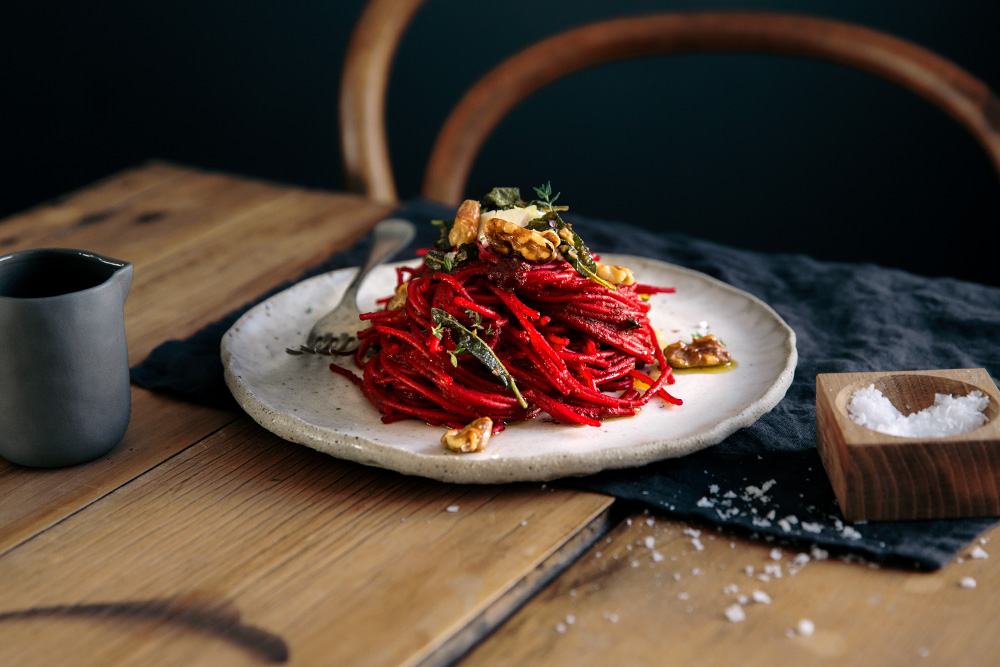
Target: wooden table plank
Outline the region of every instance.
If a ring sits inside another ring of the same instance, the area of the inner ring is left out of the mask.
[[[290,279],[336,250],[346,247],[388,211],[386,206],[370,204],[361,198],[279,186],[258,181],[153,162],[0,222],[0,238],[6,239],[5,251],[52,246],[79,247],[134,262],[135,276],[125,310],[130,363],[139,363],[155,346],[169,338],[184,337],[283,280]],[[56,470],[29,470],[0,459],[0,553],[76,511],[232,421],[236,415],[171,401],[133,388],[133,419],[122,443],[106,457],[86,465]]]
[[[921,665],[995,665],[1000,651],[1000,635],[991,631],[998,608],[994,595],[1000,584],[1000,558],[970,558],[967,554],[937,573],[922,573],[875,567],[855,559],[826,558],[775,547],[770,543],[730,537],[714,529],[700,529],[682,522],[638,514],[621,524],[459,664],[463,666],[606,664],[627,665],[698,664],[771,667],[776,664]],[[983,537],[987,555],[991,544],[1000,544],[999,527]],[[725,611],[734,605],[745,614],[745,621],[730,621]],[[803,618],[815,624],[812,636],[796,631]],[[972,577],[978,584],[974,590],[959,586],[964,577]]]
[[[5,219],[0,224],[0,251],[5,252],[31,247],[60,246],[54,239],[75,226],[84,227],[101,222],[112,216],[120,207],[128,205],[131,201],[149,196],[159,190],[178,186],[183,183],[200,178],[201,172],[162,163],[151,163],[116,174],[80,190],[57,198]]]
[[[563,561],[559,553],[579,547],[578,535],[596,537],[611,501],[607,497],[529,485],[481,486],[448,485],[355,465],[279,440],[245,417],[1,557],[0,567],[5,584],[0,603],[0,664],[64,664],[83,654],[94,664],[234,665],[264,649],[239,646],[231,639],[241,626],[231,612],[286,646],[297,664],[434,664],[452,654],[451,640],[470,624],[498,623],[521,596],[507,593]],[[173,625],[162,617],[146,620],[132,608],[118,615],[112,606],[99,614],[80,605],[165,600],[173,603]],[[192,628],[176,622],[193,616]]]
[[[136,364],[165,339],[186,336],[283,281],[297,277],[302,271],[356,241],[379,219],[388,213],[391,207],[370,203],[359,197],[277,185],[228,175],[153,164],[69,197],[63,206],[44,206],[0,223],[0,236],[11,239],[5,251],[48,246],[82,248],[132,262],[135,266],[134,281],[124,310],[131,363]]]
[[[0,574],[6,583],[0,601],[0,664],[241,664],[290,658],[291,662],[443,664],[461,654],[561,570],[605,530],[611,498],[532,485],[468,487],[439,484],[343,462],[276,438],[242,416],[192,405],[133,388],[133,418],[124,440],[109,456],[89,464],[58,470],[32,470],[0,462]],[[163,164],[149,164],[0,223],[6,250],[46,246],[81,247],[132,261],[137,270],[125,311],[131,362],[136,363],[164,339],[184,336],[357,239],[389,209],[356,197],[292,188]]]
[[[132,412],[129,427],[121,443],[107,455],[91,462],[70,468],[36,469],[19,466],[0,459],[0,554],[71,515],[235,419],[235,415],[225,411],[190,405],[138,388],[132,388]]]

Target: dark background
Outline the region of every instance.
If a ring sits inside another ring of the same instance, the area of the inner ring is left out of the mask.
[[[1000,285],[988,238],[1000,217],[1000,183],[985,155],[965,130],[923,99],[872,76],[822,63],[759,56],[691,55],[615,65],[580,74],[539,93],[509,117],[491,139],[473,170],[468,193],[476,197],[498,183],[529,187],[549,180],[576,213],[677,231],[765,251],[801,251],[822,259],[876,262],[930,275],[950,275]],[[231,0],[171,2],[40,3],[7,10],[1,24],[4,185],[0,194],[1,217],[153,158],[324,189],[341,189],[335,104],[343,53],[362,1],[238,2]],[[859,23],[909,39],[944,55],[1000,92],[1000,3],[990,0],[887,0],[694,2],[638,0],[514,0],[504,3],[428,0],[406,35],[392,78],[389,101],[390,144],[401,198],[416,197],[429,147],[445,114],[478,74],[521,46],[569,26],[614,15],[678,9],[744,8],[807,12]]]

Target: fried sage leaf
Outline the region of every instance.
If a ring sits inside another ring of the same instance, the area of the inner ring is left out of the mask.
[[[424,258],[424,263],[435,272],[446,273],[450,273],[458,266],[468,261],[478,259],[480,249],[477,243],[471,242],[460,245],[456,250],[449,252],[445,252],[435,249],[428,250]]]
[[[449,241],[449,236],[454,224],[454,220],[432,220],[431,223],[439,228],[439,238],[435,241],[434,246],[437,249],[445,252],[450,251],[452,247]]]
[[[433,249],[428,251],[424,258],[424,263],[435,272],[450,273],[454,267],[452,254]]]
[[[453,316],[442,309],[432,308],[431,312],[432,320],[435,325],[448,327],[451,331],[453,338],[458,345],[471,354],[478,360],[509,389],[513,392],[522,408],[528,408],[527,403],[520,393],[512,376],[492,350],[474,331],[467,328]]]
[[[481,199],[480,203],[483,210],[504,210],[520,206],[520,192],[518,187],[496,187]]]
[[[455,252],[453,263],[456,267],[466,262],[478,259],[480,250],[479,245],[475,242],[468,242],[459,246]]]

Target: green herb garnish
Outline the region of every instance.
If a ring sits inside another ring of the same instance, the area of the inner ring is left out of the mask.
[[[503,210],[518,207],[521,203],[519,188],[513,187],[498,187],[493,189],[480,200],[481,208],[485,210]]]
[[[553,197],[552,194],[551,182],[547,182],[544,186],[533,188],[539,198],[535,203],[547,207],[550,211],[555,212],[554,205],[561,193],[556,193]]]
[[[555,202],[561,193],[557,193],[553,196],[550,182],[543,186],[533,188],[540,199],[533,202],[538,206],[548,209],[543,217],[528,224],[526,228],[537,231],[555,230],[560,239],[558,249],[562,255],[574,268],[581,276],[590,279],[607,288],[614,290],[615,286],[597,276],[597,264],[582,238],[572,229],[572,225],[564,221],[557,211],[566,207],[555,207]]]
[[[468,261],[474,260],[478,259],[480,250],[479,244],[473,241],[462,244],[458,247],[454,254],[453,266],[458,266]]]
[[[435,241],[434,246],[437,249],[446,252],[452,249],[449,239],[450,233],[454,225],[454,219],[450,220],[433,220],[431,221],[433,225],[439,227],[439,238]]]
[[[485,366],[495,376],[500,380],[502,384],[513,392],[522,408],[528,408],[527,403],[520,393],[512,376],[490,347],[479,337],[475,331],[466,327],[453,316],[442,309],[432,308],[431,312],[432,320],[436,326],[431,330],[439,340],[444,330],[440,328],[448,326],[457,345],[455,350],[449,352],[453,366],[457,366],[457,353],[466,352],[471,354]]]
[[[424,258],[424,263],[433,270],[437,272],[450,273],[453,268],[453,257],[450,253],[446,253],[439,250],[429,250]]]

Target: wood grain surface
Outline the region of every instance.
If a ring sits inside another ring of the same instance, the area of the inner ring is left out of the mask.
[[[971,548],[951,565],[933,574],[879,568],[834,554],[781,549],[767,542],[750,542],[709,528],[637,513],[626,520],[463,660],[462,667],[536,665],[610,665],[654,667],[660,665],[738,665],[745,667],[796,665],[991,666],[1000,654],[1000,636],[990,630],[997,608],[995,592],[1000,584],[999,528],[984,536],[976,543],[990,558],[971,558]],[[815,629],[810,636],[799,631],[802,621],[810,621]],[[743,620],[729,620],[727,609],[742,611]],[[976,588],[964,588],[959,583],[968,576],[977,582]]]
[[[992,631],[1000,556],[990,553],[1000,534],[994,530],[959,560],[933,575],[879,569],[854,561],[772,552],[773,544],[728,537],[714,530],[642,514],[624,516],[608,497],[533,484],[490,486],[447,485],[348,463],[278,439],[239,413],[202,407],[133,387],[133,417],[124,440],[109,456],[85,465],[55,470],[33,470],[0,462],[0,665],[311,665],[578,664],[582,665],[749,664],[991,665],[1000,651],[1000,635]],[[165,339],[183,337],[358,238],[389,210],[356,196],[312,191],[153,162],[0,222],[2,250],[49,246],[82,247],[135,262],[135,280],[126,307],[126,330],[133,364]],[[811,636],[794,630],[803,618],[815,623]],[[735,604],[746,617],[736,623],[725,616]],[[965,576],[976,579],[977,589],[958,585]]]
[[[448,662],[489,631],[605,531],[609,497],[534,487],[449,487],[346,463],[278,439],[237,413],[201,407],[133,387],[133,416],[124,441],[106,457],[82,466],[38,471],[0,461],[0,575],[5,583],[0,600],[0,664],[240,664],[290,661],[299,664],[428,664]],[[78,247],[134,262],[135,277],[125,310],[131,363],[137,363],[163,340],[183,337],[355,241],[389,210],[358,197],[306,190],[153,162],[0,222],[0,247],[6,252],[35,247]]]

